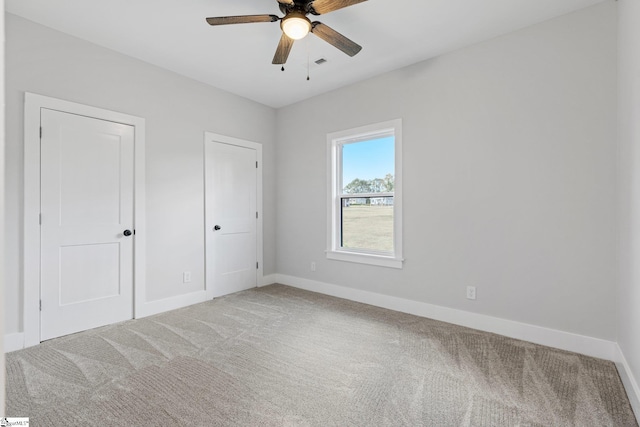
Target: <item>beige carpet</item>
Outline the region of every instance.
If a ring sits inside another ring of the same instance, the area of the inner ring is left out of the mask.
[[[637,426],[614,363],[452,325],[286,287],[275,285],[240,293],[146,319],[131,321],[57,339],[7,355],[7,416],[30,416],[32,426],[459,426]]]

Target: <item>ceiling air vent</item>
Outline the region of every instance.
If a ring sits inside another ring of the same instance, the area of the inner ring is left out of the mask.
[[[321,65],[327,62],[328,61],[324,58],[321,58],[319,59],[315,61],[314,61],[317,65]]]

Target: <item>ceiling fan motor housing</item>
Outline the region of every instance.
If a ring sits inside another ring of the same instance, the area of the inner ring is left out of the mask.
[[[319,15],[313,7],[313,0],[294,0],[290,2],[279,2],[279,7],[282,13],[287,14],[291,12],[296,11],[306,15],[308,14]]]

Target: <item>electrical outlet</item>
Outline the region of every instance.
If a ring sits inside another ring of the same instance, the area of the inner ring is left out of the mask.
[[[316,270],[316,264],[315,262],[311,262],[310,268],[312,272],[315,272]]]
[[[183,283],[190,283],[191,281],[191,272],[186,271],[188,272],[183,272]]]
[[[467,286],[467,290],[466,295],[467,299],[474,300],[476,300],[476,287],[474,286]]]

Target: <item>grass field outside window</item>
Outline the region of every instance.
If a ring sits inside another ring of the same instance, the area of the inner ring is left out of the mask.
[[[343,214],[342,247],[350,249],[364,249],[385,252],[393,252],[393,232],[394,220],[393,222],[394,211],[393,206],[363,205],[350,205],[343,208]]]

